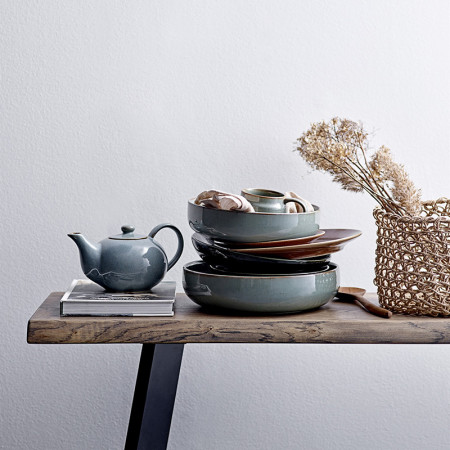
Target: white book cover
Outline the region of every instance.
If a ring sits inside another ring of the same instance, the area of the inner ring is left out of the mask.
[[[60,303],[61,315],[100,315],[111,316],[115,315],[142,316],[173,316],[173,307],[175,299],[176,283],[173,281],[163,281],[149,291],[143,292],[110,292],[90,280],[73,280],[72,284],[63,296]]]

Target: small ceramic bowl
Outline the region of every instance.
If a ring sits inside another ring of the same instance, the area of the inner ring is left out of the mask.
[[[314,212],[292,213],[266,213],[258,212],[254,213],[220,210],[197,205],[192,198],[188,203],[188,218],[190,227],[197,232],[221,241],[244,242],[257,242],[288,239],[298,238],[315,235],[319,229],[319,206],[314,206]]]
[[[317,308],[325,304],[334,297],[339,286],[339,273],[337,265],[330,263],[328,270],[321,272],[302,274],[270,275],[249,275],[227,274],[215,271],[206,264],[200,261],[187,263],[183,269],[183,287],[188,297],[201,306],[213,308],[221,308],[254,313],[281,314],[293,313]]]

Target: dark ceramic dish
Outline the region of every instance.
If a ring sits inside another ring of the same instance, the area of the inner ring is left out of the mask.
[[[242,273],[279,274],[302,272],[312,272],[326,268],[330,260],[330,255],[325,255],[319,258],[311,258],[295,260],[272,258],[236,252],[225,247],[215,244],[213,240],[199,233],[195,233],[192,237],[193,246],[204,262],[222,271],[227,270],[231,272]]]

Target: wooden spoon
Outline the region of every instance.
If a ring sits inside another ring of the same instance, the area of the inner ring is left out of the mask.
[[[392,312],[388,310],[374,304],[369,301],[362,296],[367,292],[363,288],[349,287],[340,287],[336,295],[339,300],[349,301],[353,301],[358,304],[369,312],[373,314],[384,318],[388,318],[392,317]]]

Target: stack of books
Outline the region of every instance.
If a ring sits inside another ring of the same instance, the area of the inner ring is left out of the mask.
[[[84,316],[174,316],[173,308],[175,299],[176,283],[173,281],[163,281],[147,292],[109,292],[90,280],[73,280],[72,284],[63,296],[60,302],[60,315],[65,316],[81,315]]]

